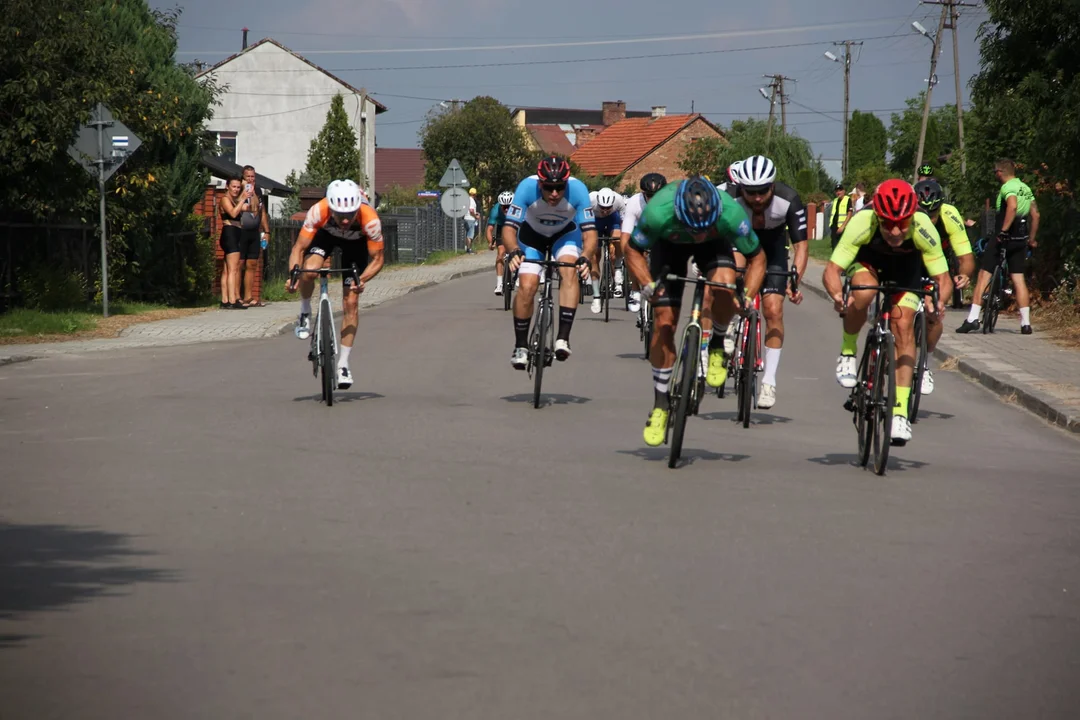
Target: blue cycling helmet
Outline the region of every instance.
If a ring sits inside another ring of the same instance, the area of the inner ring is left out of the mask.
[[[700,176],[694,176],[686,180],[681,181],[676,192],[675,201],[675,210],[676,218],[690,229],[698,231],[704,230],[714,225],[719,217],[721,210],[721,199],[717,188]]]

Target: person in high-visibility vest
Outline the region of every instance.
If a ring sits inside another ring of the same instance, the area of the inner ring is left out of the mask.
[[[843,183],[837,183],[835,187],[835,197],[832,203],[829,225],[831,238],[831,247],[835,249],[853,213],[851,197],[846,193]]]

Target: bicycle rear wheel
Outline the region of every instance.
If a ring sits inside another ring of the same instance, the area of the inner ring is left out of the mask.
[[[759,319],[756,312],[750,312],[744,324],[744,336],[745,348],[741,359],[739,389],[737,397],[738,409],[738,418],[743,424],[743,428],[749,428],[754,398],[754,381],[756,361],[756,349]]]
[[[612,264],[609,256],[607,247],[604,247],[603,252],[601,279],[600,287],[601,289],[601,297],[604,313],[604,323],[609,322],[610,308],[614,285]]]
[[[1002,283],[1002,275],[1000,265],[994,270],[990,284],[989,284],[982,311],[982,334],[993,333],[998,316],[1001,303]]]
[[[319,352],[321,360],[322,384],[323,398],[329,408],[334,403],[334,385],[336,381],[336,360],[334,356],[334,348],[333,327],[330,314],[325,312],[320,312],[319,321],[320,325],[319,336]]]
[[[543,374],[546,363],[547,350],[546,345],[547,334],[545,324],[550,322],[549,313],[546,303],[546,298],[542,298],[530,342],[530,351],[533,355],[534,383],[534,408],[540,408],[540,402]]]
[[[874,342],[872,338],[868,338],[863,354],[860,360],[856,386],[853,392],[853,410],[858,439],[858,460],[861,467],[867,466],[872,445],[873,423],[872,424],[870,401],[874,385],[869,370],[871,364],[870,359],[873,353]]]
[[[877,354],[874,370],[873,417],[874,472],[879,475],[885,475],[891,441],[891,426],[896,393],[894,378],[894,371],[896,362],[894,340],[892,334],[888,332],[885,336]]]
[[[916,314],[914,326],[916,349],[913,382],[908,404],[908,416],[911,423],[917,422],[919,405],[921,398],[921,384],[926,371],[925,366],[928,360],[926,309],[922,309]]]
[[[697,367],[700,356],[701,328],[692,325],[686,328],[680,353],[678,385],[671,397],[675,417],[668,417],[673,433],[668,468],[675,468],[680,457],[686,423],[697,386]]]
[[[641,306],[642,318],[642,330],[641,335],[644,345],[644,359],[648,360],[651,353],[651,346],[653,331],[653,323],[651,311],[651,305],[643,297]]]

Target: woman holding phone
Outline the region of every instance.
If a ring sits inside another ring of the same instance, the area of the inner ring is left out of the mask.
[[[228,180],[226,194],[222,197],[219,208],[222,225],[219,242],[225,257],[221,279],[221,309],[247,309],[240,299],[240,274],[242,230],[240,217],[244,211],[242,179],[234,177]]]
[[[242,289],[243,301],[246,306],[262,306],[260,299],[254,294],[255,280],[259,265],[261,251],[269,240],[269,228],[268,215],[259,189],[256,185],[256,174],[253,166],[247,165],[242,170],[244,211],[241,220],[242,231],[241,246],[241,261],[243,265],[243,280]]]

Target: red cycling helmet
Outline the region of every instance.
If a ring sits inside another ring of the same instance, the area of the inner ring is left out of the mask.
[[[873,208],[878,217],[885,221],[900,222],[911,218],[919,208],[918,198],[911,184],[901,179],[890,179],[880,184],[875,191],[873,198]]]
[[[562,184],[567,182],[571,175],[571,169],[569,164],[565,159],[555,156],[549,156],[540,161],[537,170],[538,179],[543,183],[550,184]]]

